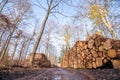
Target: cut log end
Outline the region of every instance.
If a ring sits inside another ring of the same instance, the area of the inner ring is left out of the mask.
[[[116,53],[115,49],[109,49],[108,52],[108,56],[111,58],[115,58],[116,57]]]
[[[77,41],[75,45],[63,56],[63,61],[62,63],[63,67],[79,68],[106,68],[104,67],[109,68],[113,68],[111,60],[116,60],[116,59],[120,60],[120,40],[115,40],[102,37],[99,35],[93,35],[93,37],[91,37],[87,40],[89,41]],[[113,64],[114,65],[115,65],[119,62],[114,61]],[[115,67],[116,69],[119,65],[116,67]]]

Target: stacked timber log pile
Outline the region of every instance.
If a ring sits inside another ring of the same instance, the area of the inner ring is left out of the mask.
[[[120,40],[116,40],[105,38],[99,35],[94,34],[94,35],[89,38],[88,41],[77,41],[75,45],[70,49],[68,51],[66,54],[64,54],[62,61],[62,67],[66,67],[79,68],[96,68],[104,66],[108,61],[109,63],[109,61],[113,63],[113,66],[118,68],[120,64]],[[116,65],[117,63],[117,67]]]
[[[42,53],[36,53],[34,60],[34,62],[33,66],[36,67],[41,67],[39,68],[46,67],[51,67],[50,59],[49,61],[46,56]],[[31,55],[27,56],[27,57],[22,63],[23,66],[25,67],[29,67],[30,66],[30,62],[32,58],[32,55]]]

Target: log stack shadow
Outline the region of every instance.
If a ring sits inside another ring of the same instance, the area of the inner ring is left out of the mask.
[[[62,59],[62,63],[61,66],[63,67],[78,68],[107,68],[105,67],[110,68],[118,68],[116,69],[120,68],[120,40],[112,40],[114,39],[105,38],[102,36],[95,34],[94,35],[90,37],[87,41],[77,41],[74,46],[70,49],[69,49],[67,53],[65,53]]]

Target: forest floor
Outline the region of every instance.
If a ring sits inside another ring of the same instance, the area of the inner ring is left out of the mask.
[[[120,80],[120,70],[114,69],[79,69],[63,68],[44,68],[40,69],[24,68],[14,68],[10,70],[1,70],[0,73],[0,80]]]

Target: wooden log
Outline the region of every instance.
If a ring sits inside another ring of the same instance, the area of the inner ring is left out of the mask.
[[[103,56],[103,53],[102,52],[98,52],[98,56],[101,57]]]
[[[103,62],[104,64],[108,62],[108,60],[107,59],[103,59]]]
[[[97,37],[95,40],[95,46],[99,46],[101,44],[101,40],[100,37]]]
[[[113,68],[116,69],[120,69],[120,60],[112,60]]]
[[[92,48],[94,44],[94,40],[93,39],[89,39],[91,40],[88,40],[88,48],[92,49],[90,48]]]
[[[104,42],[103,47],[103,48],[107,50],[111,48],[112,48],[111,42],[110,39],[108,39]]]
[[[93,68],[97,68],[96,63],[94,62],[92,62],[92,66]]]
[[[95,68],[99,67],[104,66],[104,64],[111,60],[119,59],[120,61],[120,41],[118,40],[114,40],[106,38],[104,38],[98,35],[95,35],[91,37],[90,38],[88,41],[77,41],[75,45],[69,50],[71,51],[68,51],[66,57],[68,59],[62,59],[67,61],[64,61],[64,63],[67,67],[78,68]],[[65,58],[64,56],[63,58]]]
[[[119,59],[120,59],[120,48],[118,51],[117,49],[116,56],[117,54],[116,58]]]
[[[45,55],[46,54],[40,53],[36,53],[35,58],[34,56],[34,61],[33,66],[36,67],[50,67],[51,65],[50,61],[49,61]],[[23,67],[24,65],[27,67],[29,67],[31,65],[27,63],[29,63],[30,63],[32,57],[31,53],[30,56],[29,54],[25,60],[25,63],[24,62]],[[25,64],[27,64],[29,65],[27,65]]]
[[[78,68],[82,68],[81,64],[81,60],[79,58],[78,60]]]
[[[109,57],[107,57],[107,60],[110,61],[112,59]]]
[[[95,62],[97,60],[94,58],[92,58],[92,61]]]
[[[92,66],[92,62],[88,62],[88,64],[87,68],[90,68],[91,70]]]
[[[84,46],[84,49],[87,49],[88,47],[88,45],[86,43]]]
[[[78,68],[79,64],[78,66],[78,60],[77,61],[75,58],[74,63],[73,67],[75,68]]]
[[[102,44],[99,48],[99,51],[103,51],[104,50]]]
[[[117,50],[118,49],[120,48],[120,40],[112,40],[111,43],[112,43],[112,47]]]
[[[115,49],[109,49],[108,52],[108,56],[111,58],[115,58],[116,57],[116,53]]]
[[[78,54],[80,51],[80,49],[78,47],[76,51]]]
[[[68,59],[69,61],[68,57],[69,57],[66,53],[63,57],[63,61],[62,59],[63,63],[62,61],[62,67],[66,68],[66,66],[67,68],[69,64],[68,63]]]
[[[96,66],[99,67],[103,65],[102,59],[98,57],[97,59],[96,57]]]
[[[93,45],[92,50],[96,51],[96,47],[94,46]]]
[[[98,36],[95,34],[89,37],[91,38],[88,39],[94,39]]]
[[[98,55],[96,51],[92,50],[91,51],[92,55],[94,58],[98,57]]]

